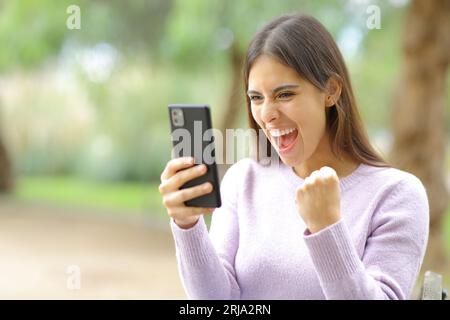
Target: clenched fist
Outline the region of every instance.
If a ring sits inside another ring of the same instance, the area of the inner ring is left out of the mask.
[[[338,221],[341,217],[340,210],[340,192],[339,179],[334,169],[325,166],[320,169],[313,172],[306,178],[304,182],[296,191],[296,203],[299,212],[311,233],[317,232]]]

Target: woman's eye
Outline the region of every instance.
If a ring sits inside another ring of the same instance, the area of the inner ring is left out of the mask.
[[[282,92],[284,93],[280,93],[278,96],[278,98],[285,99],[290,97],[294,95],[293,93],[289,92]]]
[[[261,97],[259,96],[254,96],[256,95],[252,96],[249,97],[251,101],[256,101],[261,99]]]

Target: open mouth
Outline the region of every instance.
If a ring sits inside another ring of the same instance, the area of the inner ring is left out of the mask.
[[[297,139],[298,133],[298,129],[296,128],[290,128],[288,129],[275,129],[269,130],[271,136],[276,146],[280,152],[286,152],[290,150],[294,146]]]

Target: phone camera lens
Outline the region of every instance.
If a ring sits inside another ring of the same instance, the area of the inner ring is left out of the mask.
[[[176,126],[178,127],[183,126],[184,122],[183,113],[183,111],[179,109],[176,109],[171,111],[172,119],[172,123]]]

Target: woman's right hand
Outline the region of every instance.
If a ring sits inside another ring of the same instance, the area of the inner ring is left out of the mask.
[[[180,190],[180,187],[189,181],[203,175],[207,172],[207,168],[204,164],[194,166],[194,159],[191,157],[183,157],[170,160],[167,164],[161,175],[161,183],[159,187],[159,191],[162,196],[162,201],[164,206],[167,210],[168,215],[172,218],[179,227],[186,229],[190,228],[195,225],[202,214],[214,212],[214,208],[187,207],[184,202],[212,192],[213,187],[211,183],[207,182],[200,185]]]

